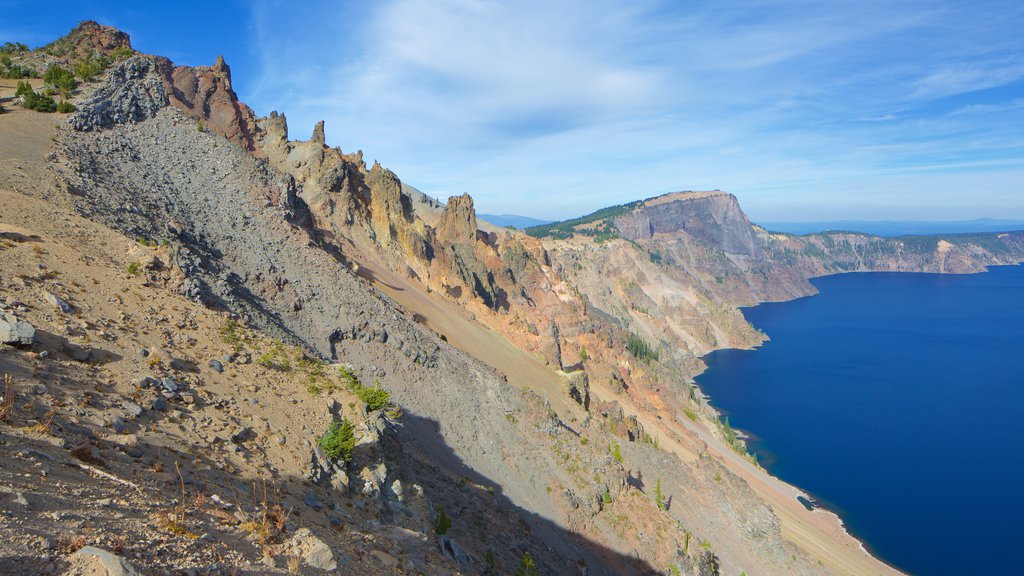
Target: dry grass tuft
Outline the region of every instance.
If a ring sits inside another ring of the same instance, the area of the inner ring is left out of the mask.
[[[15,394],[14,390],[13,379],[9,374],[4,374],[4,390],[2,398],[0,398],[0,421],[10,422],[13,416],[15,403]]]
[[[36,424],[30,428],[31,431],[40,434],[52,435],[52,429],[51,429],[53,420],[56,414],[56,410],[50,410],[44,415],[44,420]]]
[[[172,509],[155,515],[155,523],[158,529],[179,536],[183,536],[190,539],[195,539],[199,536],[191,532],[185,525],[186,511],[185,503],[186,497],[185,484],[178,462],[175,462],[175,469],[179,477],[181,489],[181,497],[177,506]]]

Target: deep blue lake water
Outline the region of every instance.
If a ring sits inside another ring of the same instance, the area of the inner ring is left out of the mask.
[[[1011,266],[973,275],[885,273],[846,274],[813,280],[821,294],[785,303],[766,304],[743,310],[748,320],[772,339],[755,351],[721,350],[708,355],[709,370],[697,379],[715,406],[729,416],[731,425],[756,435],[749,445],[770,472],[805,490],[842,517],[851,532],[884,561],[913,574],[1024,574],[1024,457],[1020,429],[1024,422],[1024,266]]]

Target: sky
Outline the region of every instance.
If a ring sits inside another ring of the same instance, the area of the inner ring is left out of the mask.
[[[248,2],[51,2],[41,11],[38,2],[0,1],[0,42],[15,40],[38,46],[58,37],[85,18],[129,31],[136,50],[167,56],[179,64],[208,65],[221,53],[232,68],[235,91],[261,116],[275,110],[286,113],[292,139],[308,139],[316,120],[325,119],[327,142],[347,152],[360,149],[424,192],[443,199],[468,191],[481,211],[560,220],[611,205],[674,191],[719,189],[734,193],[754,221],[798,221],[848,219],[956,220],[987,217],[1024,219],[1024,1],[767,1],[551,0],[378,0],[367,2],[253,0]]]

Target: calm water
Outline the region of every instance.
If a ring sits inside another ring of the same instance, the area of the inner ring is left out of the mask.
[[[708,357],[710,369],[698,379],[715,406],[727,413],[733,426],[757,434],[750,446],[770,472],[804,489],[841,515],[851,531],[885,561],[913,574],[1024,574],[1024,454],[1019,431],[1024,421],[1024,266],[993,268],[989,273],[963,276],[889,273],[848,274],[814,280],[821,295],[784,303],[767,304],[743,310],[750,323],[768,333],[772,341],[756,351],[719,350]]]

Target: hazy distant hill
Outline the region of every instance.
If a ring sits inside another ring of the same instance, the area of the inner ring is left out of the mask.
[[[488,214],[479,214],[479,218],[498,226],[511,226],[520,229],[547,224],[552,221],[538,219],[525,216],[505,214],[498,215]]]
[[[954,221],[864,221],[846,220],[819,222],[763,222],[758,224],[769,230],[797,234],[806,234],[836,230],[853,231],[887,237],[891,236],[950,233],[990,232],[1020,230],[1024,229],[1024,221],[986,218],[972,220]]]

